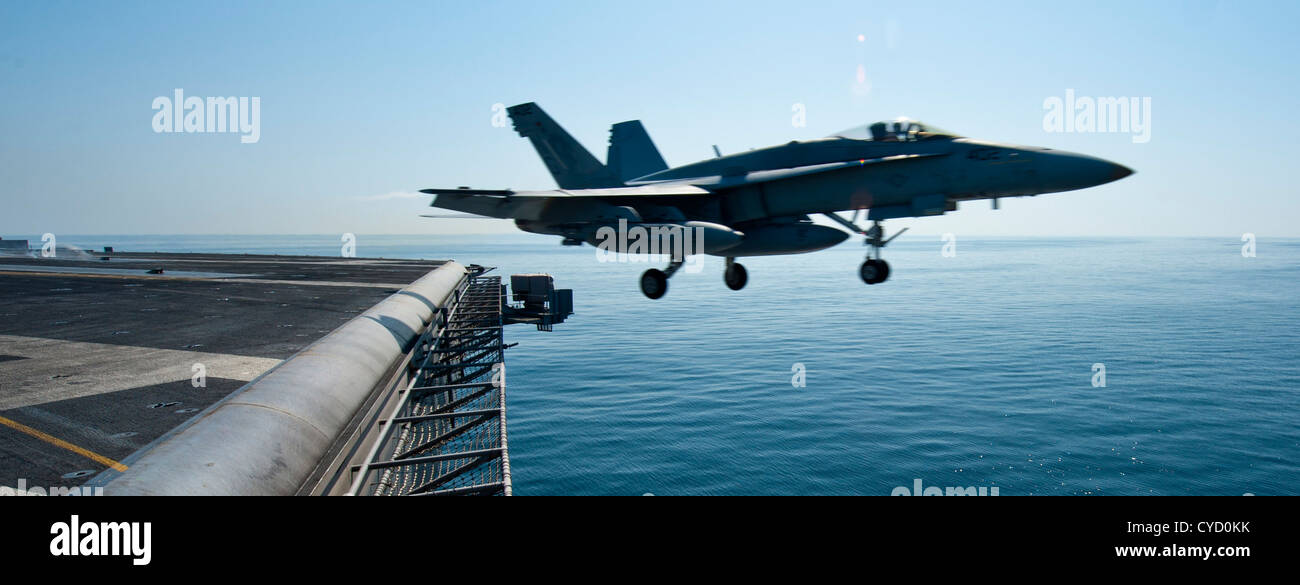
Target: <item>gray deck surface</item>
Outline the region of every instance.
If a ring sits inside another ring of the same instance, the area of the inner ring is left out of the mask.
[[[118,253],[50,259],[0,256],[0,486],[49,487],[79,485],[109,465],[103,459],[119,461],[317,339],[441,264],[437,261],[254,255]],[[194,387],[195,364],[202,364],[206,386]],[[147,274],[161,267],[163,274]]]

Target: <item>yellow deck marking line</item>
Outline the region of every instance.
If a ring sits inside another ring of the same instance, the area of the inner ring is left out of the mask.
[[[126,465],[55,437],[7,418],[0,416],[0,424],[4,425],[53,445],[81,455],[120,472],[124,472],[128,469]]]

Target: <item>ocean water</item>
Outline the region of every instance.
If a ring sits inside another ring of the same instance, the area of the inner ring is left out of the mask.
[[[1260,239],[1256,257],[1244,258],[1237,239],[957,239],[955,256],[945,257],[938,236],[905,235],[885,250],[894,272],[885,284],[867,287],[856,276],[865,249],[856,238],[830,250],[807,255],[741,259],[749,271],[749,286],[735,293],[722,284],[722,259],[705,258],[698,273],[678,272],[663,299],[643,298],[637,285],[640,272],[659,263],[600,263],[592,247],[560,247],[555,239],[532,236],[357,236],[358,256],[443,258],[498,267],[499,273],[550,272],[562,288],[574,288],[575,315],[549,333],[518,325],[507,329],[508,396],[509,445],[516,495],[889,494],[899,487],[997,487],[1000,495],[1047,494],[1267,495],[1300,492],[1300,240]],[[121,250],[339,254],[338,236],[63,236],[59,242]],[[796,363],[803,367],[805,386],[794,385]]]

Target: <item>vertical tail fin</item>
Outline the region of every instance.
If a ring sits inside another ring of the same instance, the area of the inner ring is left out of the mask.
[[[514,128],[520,135],[529,139],[561,189],[581,189],[623,186],[622,182],[536,104],[530,102],[508,108],[507,112],[514,124]]]
[[[667,169],[667,165],[639,120],[633,120],[612,125],[607,159],[608,167],[619,180],[625,181]]]

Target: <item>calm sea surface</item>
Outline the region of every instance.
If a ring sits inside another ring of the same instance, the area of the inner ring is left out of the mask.
[[[660,263],[599,263],[592,247],[560,247],[555,239],[526,236],[360,236],[357,256],[444,259],[499,267],[497,273],[550,272],[560,287],[574,289],[576,314],[549,334],[520,325],[507,328],[508,396],[509,443],[515,494],[889,494],[899,485],[999,487],[1000,494],[1298,494],[1300,477],[1300,240],[1260,239],[1257,258],[1244,258],[1235,239],[958,239],[955,257],[943,257],[938,236],[903,236],[885,251],[894,271],[888,283],[867,287],[855,273],[865,251],[856,238],[830,250],[809,255],[743,259],[750,276],[747,288],[735,293],[722,285],[722,259],[706,258],[699,273],[678,272],[665,299],[644,299],[637,286],[640,271]],[[133,251],[164,251],[339,254],[338,236],[62,236],[59,243]],[[791,385],[797,363],[805,369],[805,387]],[[1096,364],[1104,365],[1105,385],[1099,383]]]

